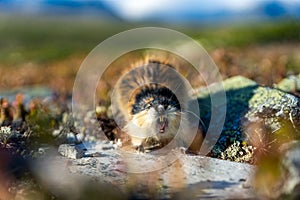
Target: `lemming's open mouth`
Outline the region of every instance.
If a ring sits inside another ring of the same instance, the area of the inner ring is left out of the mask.
[[[167,120],[164,116],[160,116],[159,119],[158,123],[159,129],[159,133],[164,133],[167,127]]]

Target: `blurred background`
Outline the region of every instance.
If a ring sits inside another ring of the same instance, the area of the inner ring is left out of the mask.
[[[300,68],[300,0],[200,0],[124,0],[120,1],[112,0],[0,0],[0,97],[7,97],[9,101],[2,99],[0,107],[13,101],[19,91],[23,94],[25,99],[37,95],[44,96],[56,94],[71,94],[77,71],[85,58],[96,46],[104,40],[122,31],[137,27],[154,26],[169,28],[179,31],[191,37],[202,44],[219,68],[223,79],[238,75],[242,75],[254,80],[263,85],[272,86],[290,75],[299,75]],[[7,148],[6,140],[4,148],[0,149],[0,198],[7,199],[11,195],[7,191],[14,179],[7,175],[6,170],[11,169],[9,160],[16,161],[11,156],[13,151]],[[53,125],[49,121],[48,110],[41,109],[39,115],[29,116],[29,131],[32,124],[33,133],[42,132],[36,128],[45,127],[45,135],[52,134]],[[120,73],[114,69],[106,73],[107,81],[114,80]],[[101,88],[104,92],[99,94],[104,100],[110,87],[103,82]],[[32,103],[30,113],[37,113],[39,103]],[[65,95],[61,95],[62,99],[52,97],[59,103],[65,103]],[[23,100],[20,95],[16,100],[15,107],[21,105]],[[1,136],[11,134],[10,130],[1,129]],[[112,64],[122,66],[121,60],[117,60]],[[24,165],[22,160],[15,163],[17,167]],[[131,61],[131,55],[126,55],[122,58]],[[15,149],[19,149],[21,145],[17,144]],[[40,127],[33,126],[40,123]],[[18,187],[15,187],[14,191],[18,191]],[[25,141],[24,146],[28,146]]]
[[[290,74],[298,74],[300,70],[300,22],[300,0],[294,0],[229,0],[225,1],[219,0],[214,1],[206,0],[199,1],[195,0],[151,0],[147,1],[129,0],[124,1],[98,0],[0,0],[0,90],[2,94],[13,89],[26,86],[45,86],[52,89],[62,91],[68,91],[72,89],[77,70],[87,54],[102,41],[111,36],[127,29],[148,26],[156,26],[170,28],[180,31],[200,42],[209,53],[220,69],[223,78],[229,77],[240,74],[255,80],[261,84],[271,86]]]

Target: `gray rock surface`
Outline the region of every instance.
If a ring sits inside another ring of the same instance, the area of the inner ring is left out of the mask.
[[[163,163],[159,163],[160,157],[152,154],[137,154],[133,157],[126,155],[122,150],[118,150],[106,148],[97,148],[96,146],[90,145],[84,155],[90,155],[79,159],[71,159],[59,156],[54,156],[49,159],[41,160],[36,166],[38,175],[49,189],[55,192],[59,191],[65,193],[68,197],[70,190],[61,191],[65,184],[70,188],[75,188],[80,191],[80,187],[86,187],[78,185],[78,179],[83,180],[89,179],[96,183],[118,189],[120,193],[124,194],[124,199],[131,195],[135,198],[146,198],[167,199],[171,198],[184,199],[245,199],[256,198],[256,195],[251,186],[251,178],[256,167],[246,164],[238,163],[206,157],[190,155],[184,153],[180,150],[174,150],[170,153],[176,156],[175,160],[169,160],[162,156]],[[152,164],[157,170],[144,171],[143,173],[134,173],[134,169]]]

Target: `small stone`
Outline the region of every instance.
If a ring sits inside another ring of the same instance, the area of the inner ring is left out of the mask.
[[[93,157],[101,157],[103,154],[99,152],[94,152],[96,153],[92,153],[88,156]]]
[[[242,184],[242,188],[247,189],[251,188],[252,187],[250,183],[249,182],[245,182]]]
[[[41,156],[45,156],[51,149],[50,147],[40,147],[39,149],[38,147],[38,152]]]
[[[57,129],[53,131],[52,135],[56,137],[57,136],[61,133],[61,130]]]
[[[78,159],[83,157],[84,155],[84,150],[79,147],[75,145],[65,144],[61,144],[63,145],[60,145],[58,149],[58,153],[62,155],[63,156],[73,159]]]

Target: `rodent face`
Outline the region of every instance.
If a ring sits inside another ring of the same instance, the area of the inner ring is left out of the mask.
[[[150,84],[150,85],[139,88],[139,91],[135,93],[134,101],[130,114],[132,117],[131,122],[134,124],[129,125],[128,128],[130,133],[135,132],[137,136],[144,139],[148,137],[155,137],[160,140],[163,139],[172,139],[176,134],[179,127],[181,116],[181,109],[180,104],[177,98],[173,92],[167,88],[158,84]]]

